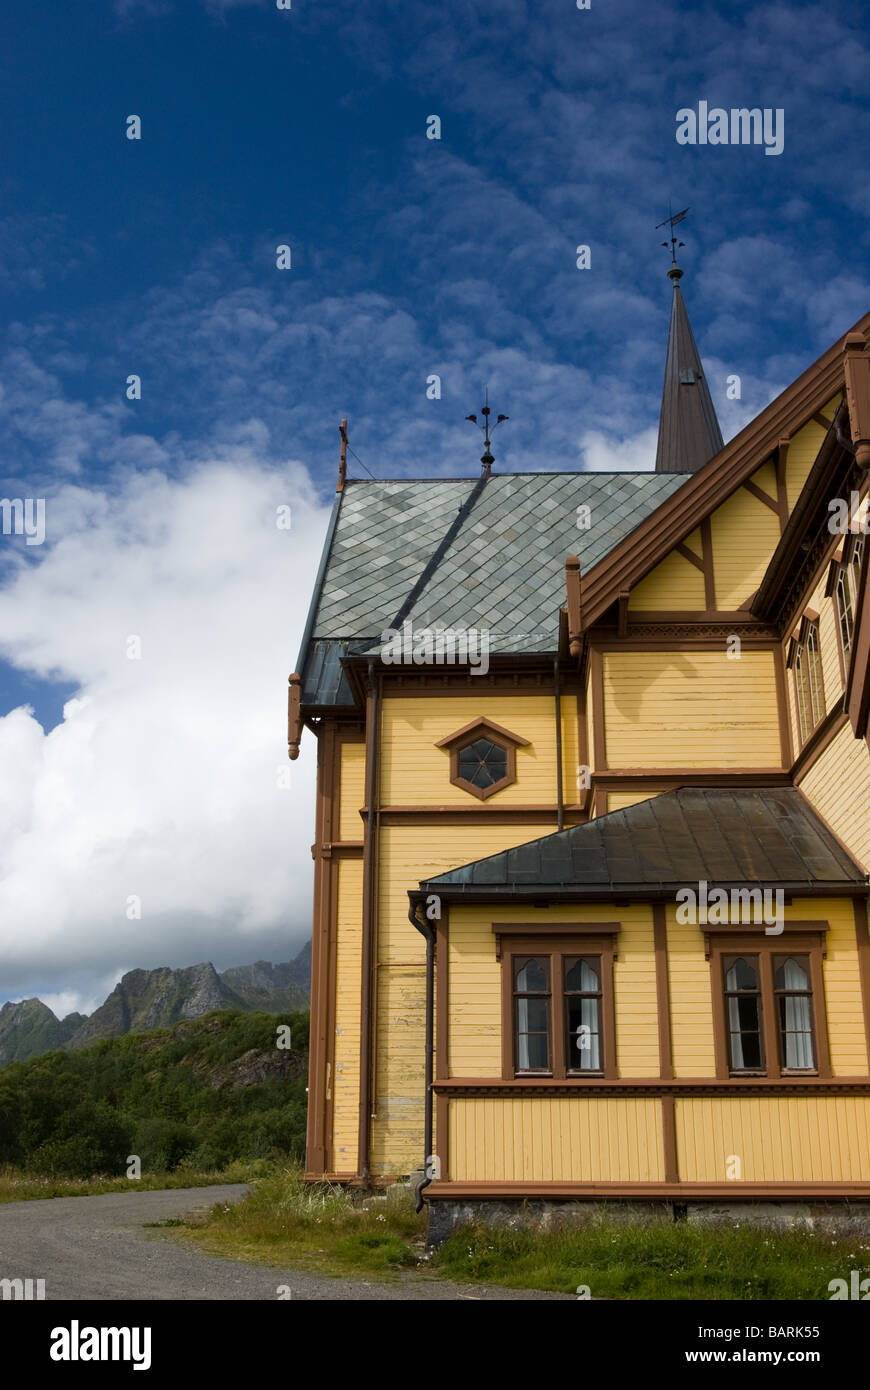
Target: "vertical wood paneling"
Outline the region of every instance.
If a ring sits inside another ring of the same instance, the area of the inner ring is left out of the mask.
[[[356,841],[363,839],[364,827],[360,812],[365,800],[365,743],[344,742],[340,745],[341,753],[341,774],[339,808],[339,835],[341,840]]]
[[[348,859],[340,861],[337,914],[336,965],[335,1041],[333,1089],[333,1163],[337,1172],[354,1172],[357,1166],[359,1101],[359,1046],[361,983],[361,941],[362,861]]]
[[[870,1171],[870,1098],[847,1096],[767,1097],[727,1098],[676,1098],[677,1150],[681,1180],[688,1182],[725,1182],[728,1155],[738,1155],[742,1163],[741,1178],[732,1183],[737,1198],[741,1182],[866,1182]]]
[[[750,492],[741,486],[710,517],[713,548],[716,604],[718,610],[735,611],[759,586],[780,538],[780,522],[777,514]]]
[[[466,1097],[451,1099],[450,1177],[457,1181],[509,1181],[640,1182],[663,1181],[663,1147],[660,1104],[656,1099],[612,1098],[593,1100],[571,1097],[511,1097],[505,1098]],[[492,1143],[492,1135],[505,1135],[505,1143]]]

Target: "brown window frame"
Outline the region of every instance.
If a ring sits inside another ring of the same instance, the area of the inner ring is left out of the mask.
[[[833,601],[836,624],[841,673],[844,685],[848,676],[856,626],[860,569],[864,540],[864,535],[852,534],[847,537],[841,553],[834,558],[828,589]],[[848,640],[843,632],[848,629]]]
[[[616,953],[614,936],[618,924],[595,924],[598,934],[576,925],[557,935],[545,935],[529,931],[528,935],[515,934],[517,929],[497,923],[493,928],[499,943],[498,955],[502,970],[502,1080],[549,1078],[582,1084],[587,1079],[614,1079],[618,1077],[616,1044],[613,963]],[[548,956],[550,965],[549,1015],[550,1037],[550,1067],[545,1071],[520,1071],[516,1064],[518,1039],[515,1024],[514,959],[525,956]],[[599,1038],[602,1066],[596,1070],[569,1070],[566,1061],[566,993],[564,989],[565,957],[600,957],[600,995]]]
[[[806,744],[825,716],[826,705],[819,619],[817,614],[811,617],[804,617],[791,659],[794,683],[798,734],[801,746]]]
[[[450,758],[450,783],[483,801],[516,782],[516,748],[529,746],[529,740],[520,737],[484,716],[480,716],[452,734],[438,741],[435,746],[448,751]],[[459,775],[459,759],[461,750],[479,739],[483,737],[506,752],[506,775],[484,788],[479,788]]]
[[[788,928],[778,935],[750,932],[717,934],[708,944],[711,974],[714,1044],[717,1078],[738,1081],[745,1078],[749,1083],[761,1077],[799,1082],[801,1078],[828,1078],[832,1076],[828,1036],[823,964],[826,922],[815,928],[795,931]],[[730,1063],[729,1030],[726,1003],[724,957],[741,956],[758,956],[761,991],[761,1031],[764,1062],[760,1069],[732,1069]],[[811,988],[811,1022],[816,1066],[811,1069],[785,1068],[780,1061],[780,1034],[774,974],[774,957],[808,956]]]

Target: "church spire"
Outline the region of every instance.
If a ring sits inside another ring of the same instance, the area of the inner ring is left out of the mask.
[[[675,262],[676,239],[673,233],[673,225],[684,217],[684,212],[670,219],[672,263],[668,273],[673,285],[673,296],[655,468],[656,472],[695,472],[723,447],[723,439],[679,285],[683,272]]]

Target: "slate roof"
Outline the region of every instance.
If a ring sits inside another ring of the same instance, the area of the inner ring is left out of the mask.
[[[421,890],[465,898],[527,895],[537,897],[628,896],[642,889],[644,896],[671,897],[677,887],[706,881],[711,886],[757,885],[793,891],[797,894],[843,893],[866,887],[866,875],[824,825],[800,791],[790,786],[747,788],[681,788],[466,865],[421,883]]]
[[[722,435],[678,281],[683,273],[674,265],[669,273],[673,284],[673,296],[655,468],[657,472],[696,472],[724,447]]]
[[[401,615],[418,627],[487,628],[491,654],[554,653],[558,646],[559,612],[564,603],[564,564],[567,554],[579,554],[583,573],[599,561],[685,481],[684,475],[626,472],[494,474],[488,479],[347,481],[329,534],[300,659],[303,705],[321,705],[350,702],[338,698],[340,659],[352,646],[358,653],[380,642],[380,634]],[[590,528],[579,529],[577,508],[590,507]]]

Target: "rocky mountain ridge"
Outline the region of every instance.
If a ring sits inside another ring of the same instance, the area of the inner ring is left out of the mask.
[[[310,943],[306,944],[293,961],[275,964],[264,960],[218,972],[210,961],[183,968],[135,969],[124,975],[101,1006],[88,1017],[76,1012],[61,1020],[38,997],[0,1006],[0,1066],[57,1049],[76,1050],[99,1040],[170,1025],[218,1010],[289,1012],[307,1008],[310,982]]]

